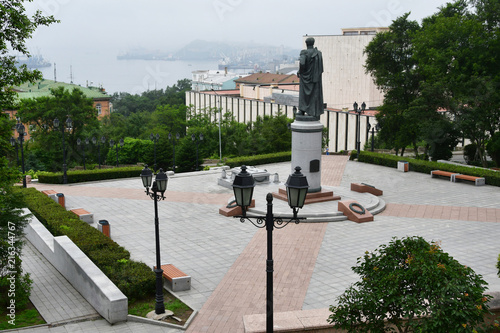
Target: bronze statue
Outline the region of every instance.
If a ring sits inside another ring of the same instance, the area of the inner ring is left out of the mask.
[[[300,66],[297,74],[300,78],[299,93],[299,110],[302,114],[306,113],[310,116],[314,117],[319,120],[320,116],[324,111],[322,84],[323,62],[322,53],[314,45],[315,39],[309,36],[306,40],[307,49],[301,51],[299,61],[300,59]]]

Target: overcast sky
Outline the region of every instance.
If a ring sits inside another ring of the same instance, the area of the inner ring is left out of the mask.
[[[448,1],[440,0],[358,0],[354,1],[322,0],[298,1],[292,0],[158,0],[36,0],[26,4],[28,10],[40,9],[45,15],[53,15],[62,22],[38,30],[28,44],[32,53],[58,50],[72,52],[83,49],[113,50],[118,54],[130,49],[143,48],[156,50],[173,51],[196,39],[212,41],[252,41],[298,48],[302,48],[302,36],[306,34],[329,35],[340,34],[340,28],[379,26],[387,26],[396,18],[407,12],[411,12],[411,19],[419,20],[434,13]]]

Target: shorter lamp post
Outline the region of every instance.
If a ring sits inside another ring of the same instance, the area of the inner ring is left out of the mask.
[[[202,139],[204,138],[202,133],[200,133],[199,136],[199,140],[196,140],[196,138],[195,134],[193,134],[191,135],[192,141],[196,143],[196,169],[194,170],[198,171],[199,169],[199,143],[204,140]]]
[[[267,250],[266,271],[267,275],[266,290],[266,332],[269,333],[273,332],[273,274],[274,268],[272,244],[272,233],[274,228],[280,229],[283,228],[291,222],[298,224],[300,220],[305,218],[297,217],[298,209],[303,207],[309,186],[306,177],[300,172],[301,168],[297,166],[294,173],[290,175],[286,183],[288,202],[293,211],[293,218],[285,222],[281,217],[275,217],[273,213],[273,196],[269,192],[266,197],[267,203],[267,212],[266,216],[247,216],[246,211],[247,207],[251,204],[255,182],[252,175],[246,171],[246,166],[241,166],[241,172],[235,178],[233,184],[233,189],[237,206],[241,207],[242,211],[242,216],[236,216],[242,223],[246,220],[250,221],[253,225],[259,228],[266,228],[267,234]],[[256,221],[249,219],[254,217]]]
[[[100,140],[99,142],[96,138],[97,137],[92,137],[92,141],[94,145],[97,144],[98,148],[98,153],[99,169],[101,169],[101,158],[100,147],[101,143],[104,144],[106,139],[103,135]]]
[[[178,133],[176,133],[175,138],[174,140],[171,133],[168,134],[168,139],[172,141],[173,145],[173,164],[172,171],[176,172],[175,171],[175,145],[177,140],[179,140],[180,136],[180,134]]]
[[[15,147],[16,153],[17,165],[19,168],[19,156],[17,140],[13,137],[11,137],[10,142],[11,146]]]
[[[376,131],[377,133],[380,129],[380,124],[378,123],[373,127],[371,127],[371,152],[374,152],[374,137]]]
[[[151,133],[150,136],[150,140],[152,140],[154,145],[154,166],[153,170],[156,171],[157,166],[156,153],[156,144],[159,140],[159,134],[153,135],[153,133]]]
[[[18,123],[16,126],[19,138],[19,144],[21,148],[21,156],[22,164],[21,162],[22,167],[23,181],[23,187],[25,188],[27,187],[26,182],[25,168],[24,159],[23,144],[24,140],[24,136],[26,135],[25,131],[25,127],[22,123]]]
[[[168,177],[161,168],[156,176],[154,183],[153,180],[153,173],[146,164],[140,175],[144,186],[146,189],[145,193],[154,201],[155,218],[154,222],[155,226],[156,258],[156,266],[154,270],[156,277],[156,294],[155,313],[160,314],[165,313],[165,310],[163,294],[163,285],[162,276],[163,270],[161,269],[160,250],[159,225],[158,210],[157,202],[165,199],[164,193],[165,193],[167,187]],[[149,191],[151,186],[151,192]]]
[[[86,163],[85,148],[88,144],[89,146],[89,139],[87,138],[85,138],[83,148],[83,166],[85,171],[86,169]],[[82,141],[79,137],[77,140],[77,144],[78,146],[82,145]]]
[[[118,140],[120,141],[115,143],[115,142],[112,138],[109,143],[109,144],[112,149],[113,147],[114,146],[115,146],[116,152],[116,167],[120,166],[119,165],[119,149],[123,147],[124,143],[123,137],[122,139]]]
[[[63,184],[67,184],[67,167],[66,158],[65,139],[65,131],[67,130],[71,130],[72,126],[72,121],[68,114],[64,127],[63,125],[61,128],[62,134],[63,158]],[[56,117],[53,122],[55,128],[59,128],[60,122]]]
[[[356,142],[357,158],[359,158],[360,148],[360,143],[361,138],[360,131],[360,117],[363,111],[364,113],[366,106],[365,102],[364,101],[361,105],[361,108],[358,108],[358,106],[357,102],[354,102],[353,106],[354,110],[357,114],[356,136]]]

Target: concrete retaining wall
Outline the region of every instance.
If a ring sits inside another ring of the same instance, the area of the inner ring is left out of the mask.
[[[44,256],[73,286],[96,310],[99,314],[111,324],[127,320],[128,310],[128,299],[116,286],[67,236],[61,236],[55,237],[33,216],[25,230],[26,237]]]

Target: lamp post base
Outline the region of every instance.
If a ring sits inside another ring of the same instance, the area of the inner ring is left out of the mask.
[[[156,275],[156,295],[155,299],[156,301],[155,308],[155,312],[157,315],[164,314],[165,312],[164,300],[163,293],[163,281],[162,276],[163,270],[161,269],[155,269],[154,271]]]

